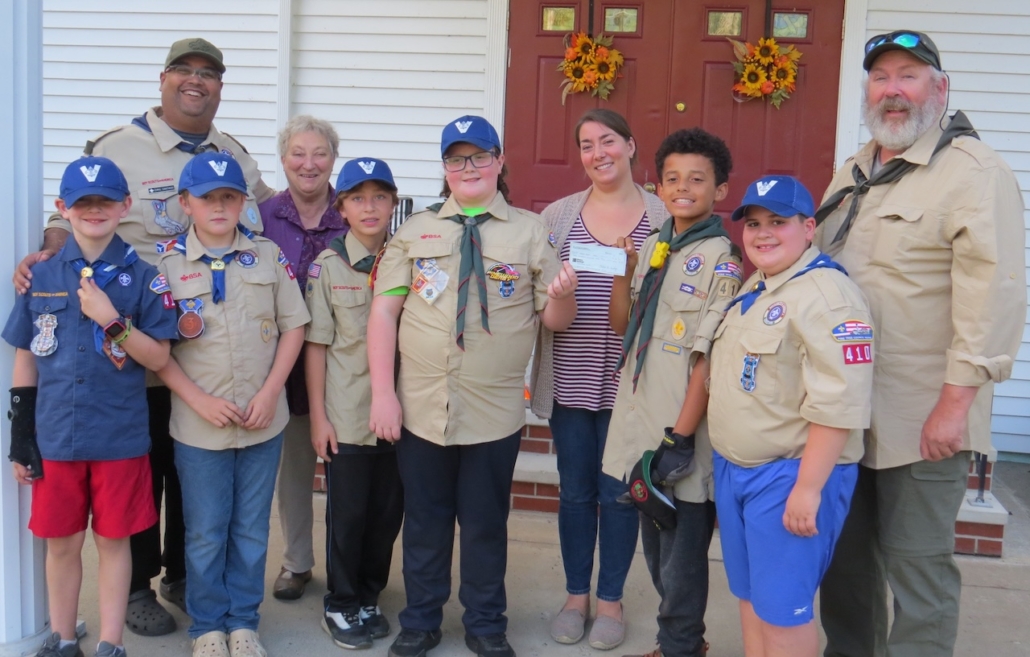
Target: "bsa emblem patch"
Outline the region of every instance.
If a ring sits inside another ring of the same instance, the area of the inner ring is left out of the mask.
[[[777,324],[785,317],[787,309],[785,303],[781,302],[776,302],[768,307],[763,318],[764,324],[771,326]]]
[[[686,331],[686,326],[682,319],[677,317],[677,318],[672,325],[671,330],[674,339],[678,340],[682,339],[685,335]]]
[[[833,339],[839,342],[871,342],[873,338],[873,330],[871,326],[866,323],[859,320],[849,320],[835,326],[832,330]]]
[[[130,274],[124,272],[119,274],[118,279],[119,284],[124,287],[130,286],[132,282],[132,278]]]
[[[511,266],[511,265],[500,263],[490,268],[486,273],[488,278],[499,282],[499,293],[504,298],[509,298],[514,294],[515,288],[514,282],[520,279],[520,273]]]
[[[253,268],[258,262],[258,257],[252,250],[245,250],[237,254],[236,259],[241,266],[245,268]]]
[[[271,320],[266,319],[261,322],[260,327],[260,331],[261,337],[264,342],[269,342],[273,335],[273,328],[274,326]]]
[[[684,262],[683,269],[684,273],[688,275],[695,275],[701,271],[706,260],[702,254],[696,254],[691,256]]]

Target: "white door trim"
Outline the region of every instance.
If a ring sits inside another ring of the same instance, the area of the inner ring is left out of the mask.
[[[862,64],[864,57],[863,49],[866,39],[866,30],[868,7],[868,0],[846,0],[843,30],[840,77],[838,93],[836,140],[834,166],[835,171],[858,150],[860,137],[863,71]]]

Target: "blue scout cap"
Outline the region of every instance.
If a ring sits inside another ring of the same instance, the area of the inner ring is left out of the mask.
[[[793,176],[769,175],[761,178],[749,185],[740,205],[732,214],[732,221],[741,220],[748,206],[754,205],[762,207],[780,216],[791,217],[798,215],[812,217],[815,210],[812,196],[800,181]]]
[[[448,124],[443,128],[441,142],[441,156],[445,155],[448,149],[455,143],[466,142],[486,150],[501,149],[501,144],[498,134],[492,125],[483,117],[471,115],[465,115]]]
[[[187,191],[193,196],[201,196],[215,189],[228,188],[247,194],[247,183],[241,167],[234,158],[224,153],[213,151],[208,151],[197,155],[188,161],[182,171],[179,181],[179,192]]]
[[[93,156],[84,156],[67,165],[61,180],[59,197],[70,207],[82,197],[90,195],[99,195],[115,201],[123,201],[130,193],[126,179],[116,164],[108,158]]]
[[[393,190],[397,190],[392,173],[387,163],[379,159],[362,157],[349,160],[345,162],[338,176],[336,185],[337,193],[349,191],[367,181],[377,181],[383,183]]]

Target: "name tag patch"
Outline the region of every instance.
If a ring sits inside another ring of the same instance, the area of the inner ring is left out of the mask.
[[[662,351],[668,353],[678,355],[682,355],[683,351],[683,347],[671,343],[663,342],[662,347]]]

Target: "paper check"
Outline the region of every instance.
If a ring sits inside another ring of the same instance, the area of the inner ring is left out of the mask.
[[[570,244],[569,262],[575,270],[593,272],[608,275],[624,275],[627,259],[625,251],[619,248],[577,243]]]

